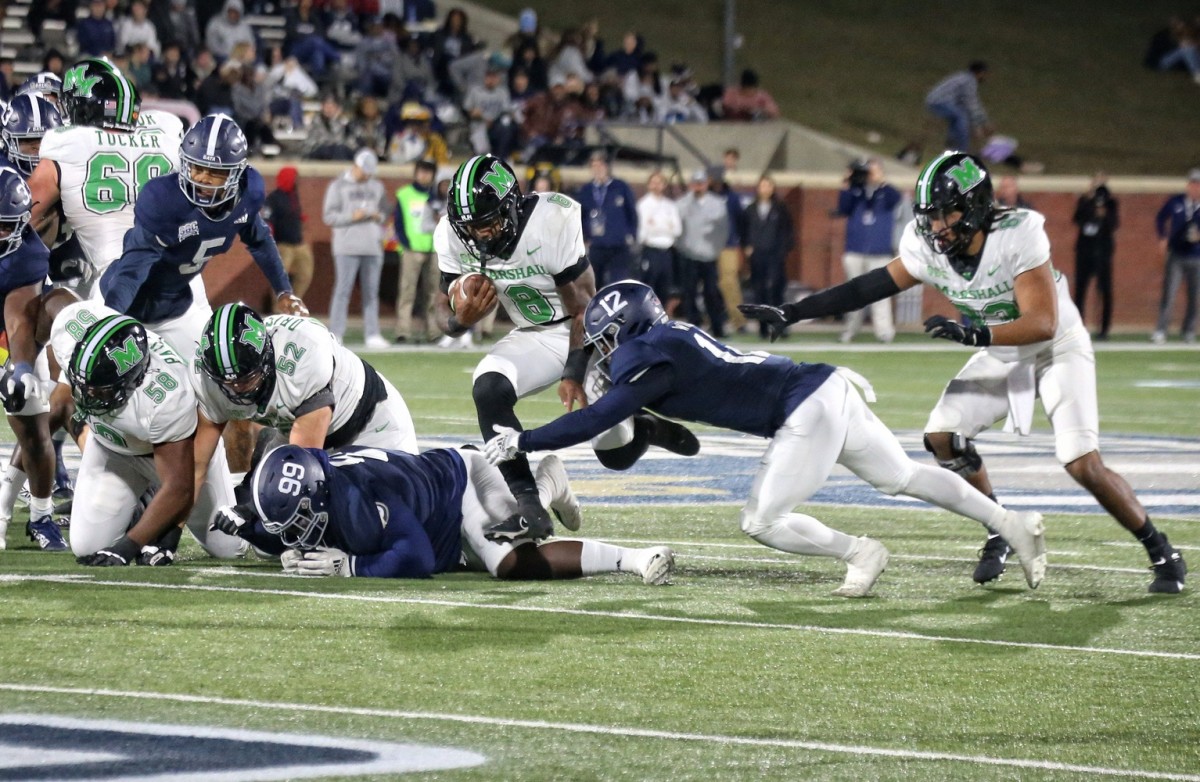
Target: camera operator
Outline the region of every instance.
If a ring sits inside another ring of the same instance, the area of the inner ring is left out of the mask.
[[[1094,276],[1102,305],[1101,327],[1095,338],[1099,340],[1108,340],[1113,307],[1112,274],[1112,260],[1114,252],[1114,234],[1118,226],[1118,205],[1106,186],[1106,175],[1100,171],[1093,179],[1089,191],[1079,198],[1072,221],[1079,227],[1076,244],[1075,303],[1083,319],[1085,311],[1084,307],[1089,283]]]
[[[839,194],[835,216],[847,217],[844,257],[843,262],[848,280],[887,265],[894,257],[892,240],[896,208],[901,199],[900,191],[886,182],[881,163],[878,158],[852,161],[845,181],[846,187]],[[885,299],[870,305],[872,325],[876,338],[881,342],[891,342],[895,334],[891,299]],[[863,310],[846,314],[845,328],[840,338],[843,343],[850,342],[863,324]]]

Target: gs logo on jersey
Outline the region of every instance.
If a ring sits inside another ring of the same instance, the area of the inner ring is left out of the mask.
[[[178,230],[178,241],[181,242],[190,237],[195,236],[199,236],[198,221],[191,221],[180,226]]]

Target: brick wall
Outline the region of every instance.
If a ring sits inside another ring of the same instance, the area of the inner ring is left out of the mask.
[[[1121,225],[1117,234],[1114,274],[1115,303],[1114,328],[1148,329],[1156,317],[1164,266],[1157,249],[1153,217],[1171,191],[1123,193],[1118,189]],[[841,259],[844,222],[828,215],[836,205],[836,190],[829,187],[798,186],[779,189],[797,223],[797,247],[789,258],[789,277],[817,289],[844,280]],[[329,230],[320,219],[323,196],[329,177],[305,175],[302,170],[301,201],[308,218],[305,234],[313,247],[316,265],[313,285],[305,298],[314,313],[326,313],[333,283],[332,263],[329,248]],[[204,273],[212,302],[219,303],[240,299],[259,307],[269,294],[268,286],[240,243],[230,254],[209,264]],[[1068,276],[1073,288],[1075,227],[1070,220],[1079,191],[1025,193],[1032,206],[1046,214],[1055,267]],[[952,309],[937,293],[925,292],[925,313],[951,314]],[[394,298],[394,270],[386,268],[381,298],[386,302]],[[1088,321],[1094,332],[1099,313],[1093,296],[1087,307]],[[393,191],[404,183],[400,178],[385,178],[385,182]],[[386,331],[391,308],[385,303],[383,310]],[[351,313],[359,311],[357,291],[351,303]],[[273,187],[273,176],[267,175],[268,187]]]

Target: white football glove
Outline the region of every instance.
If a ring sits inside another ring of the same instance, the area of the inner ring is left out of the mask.
[[[45,405],[46,397],[41,384],[38,380],[31,365],[22,362],[12,365],[6,375],[3,385],[0,389],[0,394],[5,410],[10,413],[20,413],[29,401],[37,401]]]
[[[496,424],[492,427],[497,434],[485,443],[484,452],[486,457],[490,464],[495,465],[513,459],[520,453],[519,442],[520,430]]]
[[[335,548],[322,547],[314,550],[304,552],[302,559],[296,563],[298,574],[305,576],[338,576],[349,577],[353,575],[352,568],[352,557],[342,550]]]
[[[303,552],[293,549],[288,549],[282,553],[280,557],[284,572],[291,574],[298,574],[298,563],[303,560]]]

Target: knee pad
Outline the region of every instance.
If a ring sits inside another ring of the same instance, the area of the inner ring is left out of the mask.
[[[495,407],[514,408],[517,401],[517,395],[511,381],[503,375],[497,372],[487,372],[479,377],[473,384],[472,395],[477,409],[481,411]]]
[[[924,435],[924,446],[928,452],[934,453],[939,466],[956,473],[965,478],[972,476],[982,468],[983,463],[973,444],[972,440],[959,433],[951,433],[950,449],[953,455],[948,461],[937,458],[928,435]]]

